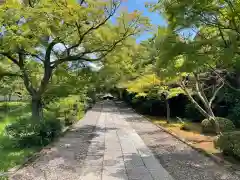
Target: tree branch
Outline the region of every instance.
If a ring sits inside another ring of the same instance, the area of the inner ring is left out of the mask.
[[[15,64],[19,66],[19,63],[17,59],[10,55],[10,53],[1,52],[0,54],[8,58],[9,59]]]
[[[44,57],[45,61],[44,59],[44,65],[48,65],[46,64],[50,65],[51,52],[52,52],[54,46],[58,43],[59,43],[59,39],[57,38],[53,40],[48,46],[46,50],[45,59]]]
[[[107,47],[108,48],[103,49],[101,48],[89,51],[86,51],[80,54],[81,55],[70,56],[51,62],[52,67],[54,68],[58,66],[60,64],[64,62],[71,61],[75,61],[79,60],[86,61],[96,61],[100,60],[105,57],[111,52],[112,52],[119,43],[123,41],[128,37],[134,35],[134,33],[131,33],[127,35],[128,32],[125,32],[123,37],[114,42],[112,45]],[[100,53],[98,52],[104,53],[99,57],[94,59],[88,58],[85,56],[89,54]]]
[[[221,81],[222,83],[215,91],[212,97],[209,102],[209,106],[211,107],[213,102],[215,99],[217,95],[220,90],[224,85],[224,83],[225,82]]]
[[[23,54],[19,53],[19,65],[18,65],[21,71],[23,76],[22,77],[23,80],[26,88],[31,95],[35,94],[36,91],[35,90],[32,85],[26,70],[25,71],[24,63],[24,59]]]
[[[185,92],[189,99],[200,112],[201,114],[207,118],[209,118],[209,116],[207,112],[199,105],[188,91],[184,83],[182,81],[180,84],[181,89]]]
[[[229,81],[225,80],[226,79],[222,77],[221,74],[218,73],[214,67],[212,67],[209,63],[208,66],[215,74],[217,74],[221,81],[225,84],[230,88],[238,92],[240,92],[240,89],[238,89],[234,87],[229,83],[227,82]]]
[[[32,53],[28,53],[30,52],[23,51],[24,56],[25,55],[34,57],[38,59],[43,62],[44,62],[43,57],[42,59],[39,55]]]
[[[116,11],[119,7],[121,5],[113,4],[111,11],[110,10],[109,14],[102,22],[95,26],[94,25],[87,30],[81,35],[80,34],[81,34],[80,31],[80,27],[76,21],[76,24],[77,30],[79,34],[79,39],[78,43],[73,45],[67,49],[67,54],[70,55],[70,51],[75,48],[79,46],[80,46],[80,45],[83,41],[86,35],[93,31],[94,30],[98,29],[99,28],[105,24],[106,24],[107,21],[114,15]]]
[[[86,0],[81,0],[80,3],[81,6],[85,1]]]
[[[196,80],[195,84],[197,92],[198,95],[201,100],[204,104],[206,107],[206,105],[208,101],[208,100],[203,97],[203,94],[199,85],[200,81],[198,75],[199,74],[193,73],[195,78],[195,82]]]
[[[44,63],[44,74],[42,79],[41,82],[40,86],[37,92],[38,95],[41,96],[41,94],[45,91],[46,87],[47,86],[52,75],[53,67],[51,65],[51,53],[54,47],[59,41],[59,39],[57,38],[53,40],[48,46],[46,50],[45,58]]]

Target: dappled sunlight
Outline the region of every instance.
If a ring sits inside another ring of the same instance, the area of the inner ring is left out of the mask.
[[[28,103],[22,102],[1,102],[0,105],[0,114],[2,115],[2,119],[0,121],[0,169],[0,173],[9,169],[23,162],[24,162],[25,158],[27,157],[36,151],[36,149],[32,148],[27,148],[23,149],[21,148],[17,148],[14,141],[7,136],[5,134],[5,127],[10,124],[14,122],[18,119],[18,117],[25,114],[29,112],[29,110]]]
[[[182,142],[177,139],[170,134],[165,132],[160,128],[156,126],[151,123],[143,116],[138,115],[131,109],[127,108],[126,104],[122,103],[118,103],[120,111],[121,113],[127,112],[132,115],[132,118],[125,118],[137,132],[143,140],[145,144],[149,147],[156,156],[160,162],[163,167],[176,179],[183,179],[187,180],[200,179],[209,179],[234,180],[239,178],[236,176],[232,176],[230,172],[226,169],[224,167],[220,166],[210,159],[203,154],[199,152]],[[166,124],[166,122],[164,122],[164,118],[159,118],[159,122]],[[174,123],[172,128],[179,128],[179,126]],[[142,120],[134,120],[134,117]],[[154,117],[153,120],[157,121],[156,117]],[[194,134],[198,134],[195,131]]]

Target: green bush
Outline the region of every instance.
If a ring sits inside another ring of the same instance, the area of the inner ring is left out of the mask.
[[[238,102],[234,104],[233,107],[232,106],[229,110],[229,113],[228,118],[232,119],[234,123],[237,127],[240,127],[240,103]]]
[[[16,142],[17,146],[23,147],[40,146],[46,145],[50,142],[60,134],[62,130],[62,126],[60,120],[56,119],[46,119],[39,122],[37,122],[28,117],[24,116],[26,117],[21,117],[16,121],[10,125],[6,126],[5,131],[8,136]]]
[[[215,133],[216,131],[214,126],[214,122],[213,121],[208,119],[204,119],[201,123],[202,131],[204,133]]]
[[[218,122],[220,127],[220,131],[223,132],[231,131],[235,129],[235,127],[232,121],[226,118],[220,117],[216,117],[216,119]],[[205,119],[204,119],[201,124],[202,128],[202,132],[205,133],[216,133],[216,131],[215,124],[213,120]]]
[[[219,148],[224,154],[233,156],[239,158],[240,158],[240,131],[235,131],[231,132],[226,132],[221,135],[216,141],[215,143],[215,147]]]
[[[83,103],[79,96],[71,96],[64,98],[60,98],[60,99],[49,104],[48,105],[46,108],[48,111],[54,112],[55,115],[54,116],[62,119],[65,121],[65,125],[67,125],[67,126],[72,124],[81,118],[82,113],[84,110],[84,101]],[[85,98],[86,99],[86,103],[88,103],[89,99]]]
[[[204,117],[203,116],[195,107],[192,103],[188,103],[190,104],[186,104],[185,109],[184,115],[187,119],[191,119],[193,121],[197,122],[201,121]]]

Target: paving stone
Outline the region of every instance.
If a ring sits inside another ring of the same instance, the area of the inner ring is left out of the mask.
[[[128,139],[127,141],[127,139],[125,140],[120,138],[121,147],[124,154],[138,154],[138,152],[134,145],[132,141]]]
[[[236,180],[240,180],[240,176],[233,173],[224,167],[217,164],[209,158],[193,149],[185,144],[177,140],[177,139],[163,131],[159,128],[141,116],[137,116],[135,112],[130,108],[128,108],[121,103],[116,103],[119,104],[119,110],[125,119],[141,138],[145,145],[147,145],[156,156],[161,163],[160,165],[164,168],[155,168],[159,170],[152,169],[158,166],[150,160],[144,160],[153,165],[147,165],[152,176],[156,180],[168,180],[173,178],[175,180]],[[140,153],[143,159],[149,157],[149,153],[144,150],[139,150]],[[144,149],[142,148],[136,147],[139,149]]]
[[[59,140],[55,145],[56,152],[49,153],[48,155],[42,155],[41,158],[31,165],[24,168],[15,175],[15,179],[23,180],[27,179],[38,180],[42,179],[75,180],[154,180],[165,180],[172,180],[168,173],[162,167],[156,159],[146,157],[154,157],[151,152],[136,132],[124,118],[131,117],[128,115],[119,113],[118,109],[112,101],[105,101],[97,105],[86,114],[82,121],[74,125],[72,130]]]
[[[81,171],[83,171],[79,179],[82,180],[102,180],[102,167],[96,167],[88,166],[90,167],[86,167]],[[71,179],[74,180],[76,179]]]
[[[98,167],[102,166],[103,162],[103,156],[96,156],[92,155],[94,156],[87,156],[85,159],[84,166],[88,167],[89,165],[89,167],[92,166],[100,166]]]
[[[120,168],[108,167],[104,167],[102,175],[102,180],[128,180],[128,177],[126,173],[125,168]]]
[[[127,175],[128,173],[129,180],[154,180],[146,167],[142,166],[138,166],[140,167],[135,167],[130,169],[126,169],[127,171]]]
[[[146,167],[150,170],[150,169],[154,170],[163,169],[162,165],[161,165],[157,159],[152,155],[150,156],[148,156],[142,157],[142,159]]]
[[[89,146],[87,154],[88,156],[93,155],[99,156],[103,155],[105,150],[105,146],[104,143],[99,143],[95,142],[93,143]]]
[[[131,169],[135,167],[142,166],[144,166],[144,164],[140,155],[138,154],[124,154],[124,162],[127,169]]]
[[[113,155],[117,157],[123,156],[123,154],[121,150],[113,150],[115,151],[112,150],[106,149],[104,153],[105,156],[106,154],[111,156],[112,155]]]
[[[121,147],[120,143],[115,141],[109,142],[108,143],[106,139],[105,148],[105,150],[108,151],[121,151],[122,148]]]
[[[114,152],[112,153],[108,153],[107,155],[107,152],[104,156],[104,158],[103,165],[106,166],[110,166],[116,168],[125,168],[124,164],[123,157],[122,155],[116,154]]]

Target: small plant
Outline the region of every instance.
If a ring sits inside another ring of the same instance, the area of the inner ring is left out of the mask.
[[[187,120],[183,118],[177,117],[177,121],[181,123],[180,129],[186,131],[190,131],[191,129],[190,125],[186,123]]]
[[[16,145],[20,147],[44,146],[50,142],[55,138],[61,133],[62,127],[60,120],[56,119],[46,119],[39,122],[33,120],[29,117],[23,117],[25,116],[21,117],[15,122],[7,126],[6,126],[5,130],[7,135],[16,142]]]
[[[86,99],[85,104],[81,101],[79,96],[70,96],[68,97],[59,99],[59,100],[49,104],[47,107],[48,111],[51,111],[55,113],[55,117],[58,117],[64,120],[64,124],[67,126],[71,125],[77,121],[81,118],[79,114],[83,115],[82,114],[82,113],[86,107],[83,107],[87,104],[88,106],[89,98],[83,98]]]
[[[216,119],[218,122],[220,127],[220,131],[223,132],[231,131],[235,129],[235,126],[232,121],[226,118],[218,117],[216,117]],[[202,128],[202,132],[205,133],[216,133],[215,122],[213,120],[205,119],[204,119],[201,124]]]
[[[215,147],[221,149],[224,154],[233,156],[239,158],[240,158],[240,131],[234,131],[232,132],[228,132],[224,133],[219,137],[218,138],[215,142]]]

